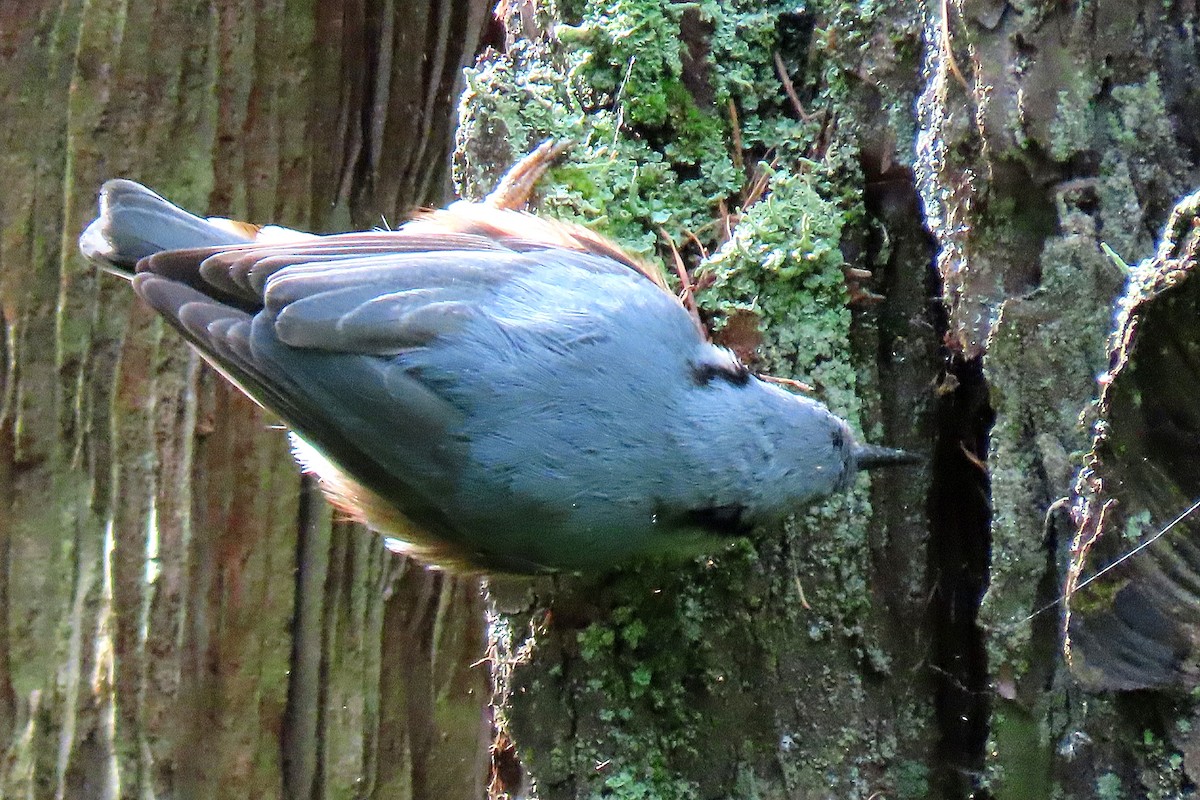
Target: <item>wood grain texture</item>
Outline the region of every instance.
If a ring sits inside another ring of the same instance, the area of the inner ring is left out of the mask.
[[[475,665],[482,652],[482,612],[477,586],[397,562],[373,535],[332,519],[312,485],[300,482],[275,421],[214,375],[117,280],[99,274],[79,256],[74,240],[94,213],[96,189],[109,176],[136,178],[196,210],[328,231],[398,219],[414,207],[444,203],[456,87],[488,18],[484,1],[314,3],[294,0],[3,2],[0,9],[0,165],[6,178],[0,201],[0,607],[0,744],[5,750],[0,797],[479,797],[484,777],[486,673]]]

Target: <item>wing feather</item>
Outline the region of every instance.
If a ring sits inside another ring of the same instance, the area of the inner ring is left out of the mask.
[[[476,317],[474,306],[460,296],[454,299],[430,300],[435,294],[450,295],[448,291],[410,290],[375,298],[361,305],[338,322],[339,342],[353,351],[384,352],[398,352],[414,347],[426,345],[434,339],[461,331],[470,320]]]
[[[295,433],[340,470],[331,480],[333,493],[383,527],[400,531],[430,558],[444,562],[474,558],[447,511],[450,498],[458,496],[474,428],[464,427],[480,389],[462,391],[463,382],[553,381],[553,360],[605,340],[595,329],[609,300],[591,285],[611,287],[654,277],[611,244],[582,229],[561,228],[516,211],[457,216],[447,212],[420,219],[401,230],[175,250],[139,260],[133,287],[235,384],[262,405],[278,413]],[[399,508],[412,526],[395,517]]]
[[[337,464],[352,465],[351,480],[337,487],[353,507],[385,510],[393,505],[403,509],[414,526],[406,534],[430,557],[450,562],[462,556],[444,545],[454,540],[453,528],[433,499],[447,496],[454,484],[456,467],[463,459],[448,431],[462,416],[454,406],[393,364],[379,357],[323,352],[290,347],[274,336],[272,321],[262,314],[256,316],[213,300],[191,286],[145,271],[134,278],[134,290],[181,332],[219,371],[255,401],[280,415],[298,434]],[[381,431],[386,432],[391,447],[377,447]]]
[[[520,252],[547,248],[568,250],[596,255],[639,273],[666,292],[672,293],[661,271],[646,262],[632,256],[611,240],[578,224],[538,217],[526,212],[500,208],[488,204],[459,201],[442,210],[424,211],[404,228],[413,232],[447,235],[458,233],[480,236],[497,242],[512,250]]]

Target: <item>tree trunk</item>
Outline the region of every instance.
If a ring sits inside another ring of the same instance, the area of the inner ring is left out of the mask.
[[[1095,455],[1086,457],[1097,416],[1111,414],[1109,406],[1092,407],[1112,375],[1097,383],[1111,363],[1108,348],[1125,338],[1113,319],[1127,276],[1119,261],[1149,258],[1174,202],[1197,184],[1197,10],[1194,5],[1103,2],[1026,10],[966,1],[944,11],[950,16],[929,49],[929,80],[923,93],[917,158],[931,228],[940,242],[939,262],[955,351],[964,363],[980,365],[995,415],[988,466],[991,483],[991,567],[979,617],[992,691],[985,778],[998,798],[1179,796],[1199,778],[1191,755],[1192,704],[1180,687],[1147,679],[1143,694],[1106,694],[1097,689],[1125,688],[1067,671],[1063,662],[1062,613],[1098,605],[1082,594],[1059,602],[1074,570],[1090,574],[1101,567],[1075,546],[1076,529],[1087,520],[1067,501],[1078,467],[1095,468]],[[1156,645],[1147,637],[1131,644],[1114,631],[1091,643],[1093,663],[1135,661]],[[1180,496],[1173,511],[1157,506],[1146,527],[1162,528],[1193,499]],[[1126,551],[1135,545],[1137,527],[1121,541],[1104,543]],[[1144,289],[1136,275],[1128,281],[1131,297]],[[950,67],[952,50],[965,81]],[[1117,437],[1130,435],[1117,417]],[[1133,517],[1147,505],[1122,509]]]
[[[1190,791],[1200,772],[1193,705],[1195,621],[1189,523],[1069,601],[1076,677],[1062,656],[1062,592],[1164,528],[1200,488],[1188,466],[1196,429],[1188,348],[1196,245],[1182,213],[1159,259],[1132,274],[1112,342],[1113,310],[1127,278],[1101,242],[1131,263],[1149,255],[1174,201],[1197,183],[1197,12],[1194,5],[1098,2],[1034,7],[973,3],[563,1],[507,3],[506,43],[468,75],[454,174],[462,195],[480,197],[510,164],[545,137],[573,138],[575,147],[538,188],[543,213],[580,219],[671,268],[678,252],[715,337],[770,374],[802,379],[871,440],[930,454],[925,466],[864,479],[854,493],[697,561],[542,581],[493,581],[492,660],[506,745],[496,748],[494,792],[534,779],[541,797],[1170,797]],[[484,676],[476,661],[484,625],[476,586],[393,559],[372,536],[331,518],[310,484],[299,484],[273,422],[210,372],[119,283],[83,264],[74,243],[105,177],[138,177],[194,209],[321,230],[374,226],[413,205],[441,203],[453,89],[485,26],[485,4],[0,2],[0,163],[9,182],[0,198],[0,312],[4,320],[0,426],[0,741],[8,742],[0,794],[39,797],[470,797],[482,794]],[[1105,420],[1079,483],[1086,505],[1065,504],[1098,416]],[[1146,448],[1140,426],[1169,442]]]
[[[873,440],[929,453],[928,466],[865,480],[853,496],[799,514],[796,523],[686,565],[651,565],[537,587],[532,615],[503,584],[496,643],[506,732],[517,742],[500,771],[510,786],[522,779],[512,752],[519,753],[543,797],[1066,797],[1174,796],[1195,782],[1191,702],[1180,694],[1195,663],[1182,655],[1169,665],[1174,683],[1132,697],[1097,693],[1068,672],[1062,653],[1062,592],[1070,571],[1094,572],[1063,503],[1091,440],[1080,416],[1098,396],[1112,314],[1126,276],[1100,248],[1104,242],[1131,262],[1148,255],[1174,201],[1196,182],[1197,16],[1193,5],[1099,3],[1026,8],[999,3],[862,4],[563,2],[509,5],[508,46],[469,75],[455,171],[462,194],[479,197],[507,164],[545,137],[572,138],[577,145],[539,188],[542,212],[583,220],[670,267],[679,251],[716,339],[755,359],[757,369],[803,380]],[[870,268],[881,303],[847,308],[842,267]],[[1090,653],[1116,647],[1102,666],[1129,668],[1120,641],[1089,638]],[[1195,602],[1156,611],[1174,625]]]
[[[0,198],[0,307],[5,368],[0,383],[0,740],[7,744],[0,795],[38,797],[480,797],[485,776],[487,679],[482,668],[482,607],[476,582],[432,573],[385,553],[378,538],[331,518],[310,482],[300,483],[277,424],[206,367],[122,283],[84,263],[75,244],[104,178],[137,178],[193,210],[323,231],[370,226],[446,199],[454,97],[488,20],[483,0],[435,3],[156,2],[0,2],[0,157],[7,184]]]
[[[561,4],[565,28],[528,14],[510,20],[511,45],[469,74],[456,168],[462,194],[476,197],[492,185],[497,169],[545,137],[572,138],[576,145],[540,188],[540,209],[595,225],[634,250],[670,265],[680,251],[716,337],[769,374],[802,380],[871,440],[924,452],[935,431],[938,399],[928,386],[939,366],[936,315],[927,317],[933,248],[922,220],[912,165],[912,105],[918,94],[921,9],[899,3],[862,18],[854,8],[803,8],[779,3],[677,5],[631,2]],[[854,493],[800,514],[785,530],[766,531],[692,563],[648,565],[559,582],[538,596],[538,612],[502,614],[500,663],[514,661],[504,721],[543,797],[925,797],[940,768],[931,660],[961,658],[961,642],[946,642],[928,605],[940,563],[927,564],[926,468],[863,479]],[[987,520],[982,473],[969,466],[962,517],[980,538]],[[869,288],[887,295],[884,303],[850,308],[845,267],[874,269]],[[954,439],[949,459],[970,464]],[[534,648],[520,647],[529,629],[537,631]],[[966,443],[981,458],[983,434]],[[976,413],[960,425],[979,427]]]

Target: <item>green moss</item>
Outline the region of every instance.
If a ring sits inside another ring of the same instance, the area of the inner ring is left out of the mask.
[[[1113,76],[1097,76],[1092,69],[1082,68],[1063,75],[1068,85],[1060,90],[1054,118],[1050,124],[1048,148],[1052,158],[1065,162],[1080,154],[1089,154],[1089,158],[1099,157],[1100,165],[1095,177],[1098,212],[1108,244],[1126,259],[1139,258],[1149,253],[1150,242],[1143,219],[1145,203],[1137,187],[1156,182],[1172,187],[1166,194],[1180,194],[1185,188],[1170,176],[1179,168],[1169,114],[1158,75],[1152,71],[1142,79],[1105,88]]]
[[[1133,263],[1150,254],[1151,244],[1144,222],[1144,213],[1128,160],[1115,150],[1105,150],[1102,157],[1101,174],[1097,181],[1097,195],[1100,201],[1100,219],[1106,242],[1114,250]]]
[[[693,117],[694,105],[681,82],[683,43],[679,34],[679,19],[686,6],[648,3],[643,0],[619,0],[609,3],[588,5],[580,27],[587,32],[592,47],[583,60],[581,78],[591,89],[614,98],[634,98],[622,108],[630,125],[654,128],[667,127],[686,133],[694,132],[684,122]]]
[[[1153,72],[1112,75],[1106,65],[1081,65],[1077,70],[1062,70],[1056,102],[1041,105],[1054,115],[1041,146],[1069,175],[1085,177],[1056,185],[1053,209],[1040,206],[1022,186],[993,181],[984,214],[990,221],[976,227],[972,270],[984,265],[1025,227],[1042,240],[1037,250],[1004,260],[1005,285],[996,287],[992,296],[1006,298],[992,327],[985,361],[996,420],[989,457],[993,511],[990,585],[979,616],[988,631],[988,660],[994,672],[1010,673],[1031,724],[1025,724],[1010,710],[995,713],[990,766],[998,796],[1032,796],[1029,781],[1037,778],[1036,791],[1055,792],[1054,784],[1041,785],[1039,760],[1049,741],[1044,722],[1058,713],[1044,687],[1057,684],[1059,642],[1053,621],[1044,616],[1030,621],[1029,615],[1053,598],[1063,579],[1047,563],[1067,564],[1069,531],[1044,527],[1046,506],[1069,491],[1073,470],[1080,467],[1088,436],[1079,418],[1098,392],[1094,377],[1107,368],[1106,340],[1112,323],[1112,307],[1127,271],[1099,248],[1101,238],[1123,259],[1134,263],[1150,251],[1148,197],[1175,182],[1176,162],[1160,81]],[[1119,583],[1100,588],[1092,585],[1070,599],[1076,612],[1109,605]],[[1011,276],[1022,274],[1022,260],[1040,265],[1026,289],[1016,288]],[[1043,217],[1040,230],[1013,216],[1024,203]],[[1129,778],[1110,774],[1097,782],[1097,793],[1103,796],[1105,780],[1116,797]],[[1087,729],[1095,731],[1097,702],[1092,698]],[[1058,552],[1046,553],[1046,541],[1057,541]],[[1138,525],[1131,521],[1125,532],[1136,537]]]
[[[929,772],[928,767],[920,762],[912,761],[903,761],[895,768],[896,794],[899,800],[922,800],[930,796]]]
[[[859,375],[851,362],[842,234],[864,226],[853,112],[831,124],[855,88],[863,54],[894,53],[863,32],[875,9],[796,7],[795,3],[752,4],[729,0],[669,5],[643,0],[572,3],[567,13],[576,24],[543,43],[522,42],[467,73],[454,175],[462,197],[481,198],[511,164],[547,137],[576,143],[537,187],[538,212],[580,222],[653,259],[668,255],[664,233],[682,249],[697,279],[713,282],[701,294],[701,305],[717,327],[735,310],[754,313],[762,333],[759,368],[812,383],[823,401],[860,428]],[[870,508],[863,489],[802,513],[785,532],[768,532],[691,564],[647,565],[565,586],[559,598],[586,599],[591,619],[561,644],[567,661],[537,662],[518,671],[526,692],[514,695],[514,704],[547,702],[550,695],[569,698],[557,715],[530,708],[514,710],[514,734],[544,786],[572,785],[579,796],[684,798],[730,792],[721,775],[738,776],[738,786],[776,786],[781,763],[789,793],[871,794],[867,777],[898,752],[894,733],[878,732],[861,717],[867,696],[860,671],[886,672],[888,658],[871,634],[866,542]],[[809,697],[803,738],[779,730],[792,723],[762,719],[761,698],[776,692]],[[682,64],[691,45],[710,66],[701,86],[683,81]],[[802,119],[782,87],[774,57],[777,52],[809,116]],[[766,193],[749,190],[756,167],[767,178]],[[681,27],[685,18],[705,35],[688,43]],[[570,720],[563,732],[546,730],[547,718]],[[897,161],[907,157],[903,141],[896,143]],[[537,717],[537,730],[520,728]]]
[[[722,150],[725,135],[718,119],[701,114],[683,97],[675,122],[665,134],[674,144],[660,152],[645,141],[624,136],[625,108],[641,106],[641,100],[610,98],[603,108],[582,76],[588,61],[578,50],[564,56],[527,43],[468,75],[468,90],[463,100],[464,112],[455,176],[463,196],[482,197],[507,167],[545,138],[569,139],[577,143],[540,187],[539,205],[543,213],[580,222],[608,234],[636,254],[654,253],[659,237],[658,226],[668,225],[673,235],[681,239],[683,230],[700,230],[710,222],[716,203],[736,190],[738,182],[728,155]],[[497,141],[510,142],[510,152],[496,153],[491,145]],[[479,151],[471,145],[486,141],[489,146]]]
[[[843,416],[854,418],[859,406],[854,394],[856,378],[848,357],[850,317],[840,241],[847,214],[836,202],[822,196],[811,174],[777,172],[770,180],[767,197],[744,212],[731,240],[703,265],[700,279],[711,284],[698,298],[702,308],[716,315],[717,329],[735,312],[747,312],[759,319],[765,342],[760,350],[765,371],[792,376],[812,383],[830,407]],[[828,165],[810,164],[813,173],[828,169]]]
[[[1075,592],[1071,598],[1071,606],[1073,611],[1083,616],[1095,613],[1100,613],[1113,608],[1118,594],[1128,585],[1127,581],[1120,581],[1114,580],[1093,582]]]
[[[1003,778],[994,781],[993,796],[999,800],[1047,800],[1051,795],[1053,783],[1051,776],[1052,750],[1047,732],[1034,714],[1012,703],[1005,703],[993,713],[991,738],[994,775]]]
[[[988,346],[987,373],[996,417],[989,460],[993,506],[991,584],[981,609],[981,620],[994,631],[988,641],[990,664],[1013,666],[1019,679],[1028,665],[1030,621],[1024,619],[1038,606],[1036,590],[1047,566],[1040,532],[1044,524],[1046,480],[1065,494],[1087,444],[1087,433],[1079,423],[1079,412],[1092,400],[1096,389],[1094,377],[1107,366],[1106,344],[1111,316],[1111,300],[1124,278],[1098,248],[1094,220],[1075,206],[1082,198],[1060,197],[1056,212],[1063,234],[1048,238],[1041,249],[1041,287],[1031,295],[1004,303]]]
[[[1073,74],[1068,86],[1059,91],[1054,117],[1050,124],[1049,131],[1050,135],[1049,150],[1052,157],[1063,162],[1083,145],[1092,141],[1092,132],[1096,126],[1095,118],[1096,110],[1093,104],[1093,98],[1097,89],[1091,82],[1085,79],[1086,72],[1080,71]]]
[[[1097,777],[1095,787],[1098,800],[1123,800],[1124,794],[1120,777],[1114,773],[1108,772]]]
[[[642,768],[629,767],[610,775],[603,780],[601,790],[585,796],[589,798],[605,798],[605,800],[690,800],[699,796],[694,786],[672,777],[667,770],[660,767]]]
[[[831,60],[825,71],[814,71],[801,58],[806,37],[792,31],[784,21],[808,16],[785,2],[743,11],[739,2],[707,2],[669,5],[641,0],[613,3],[591,3],[581,8],[579,26],[560,29],[557,43],[519,42],[507,52],[467,73],[467,90],[463,97],[455,177],[461,196],[478,198],[485,194],[508,166],[548,136],[577,142],[541,187],[539,210],[597,228],[637,253],[654,252],[662,225],[679,242],[688,231],[711,250],[721,242],[721,227],[713,223],[720,202],[732,211],[741,203],[747,177],[737,164],[769,155],[786,164],[811,153],[828,120],[821,118],[799,119],[782,89],[773,56],[780,51],[798,92],[826,111],[840,90],[824,82],[844,84],[843,73],[855,67]],[[684,49],[679,18],[691,12],[710,33],[703,39],[712,68],[698,99],[680,80]],[[837,56],[857,57],[856,27],[848,23],[828,50]],[[732,151],[735,124],[744,152]]]
[[[1162,147],[1170,147],[1173,142],[1170,118],[1157,74],[1152,72],[1143,82],[1115,86],[1111,93],[1115,106],[1107,121],[1109,132],[1115,142],[1125,151],[1144,152]]]
[[[1152,730],[1143,730],[1142,735],[1142,768],[1139,773],[1138,778],[1144,791],[1144,797],[1148,800],[1167,800],[1187,796],[1192,790],[1193,780],[1188,776],[1183,768],[1183,758],[1182,754]]]

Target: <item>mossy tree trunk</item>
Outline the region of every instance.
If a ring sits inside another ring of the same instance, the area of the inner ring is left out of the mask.
[[[469,76],[455,172],[463,194],[477,197],[491,186],[499,169],[546,136],[571,138],[577,143],[542,184],[537,200],[542,211],[589,223],[669,268],[679,251],[717,338],[773,375],[802,379],[871,440],[927,452],[938,401],[929,384],[939,369],[936,321],[929,316],[933,247],[923,223],[912,165],[913,105],[918,94],[923,11],[912,4],[874,5],[872,12],[835,4],[741,3],[671,4],[625,1],[569,3],[513,16],[508,51],[487,59]],[[927,559],[926,468],[865,479],[854,493],[801,514],[786,530],[765,531],[694,562],[646,565],[537,587],[533,614],[516,610],[511,582],[498,587],[508,633],[498,644],[499,664],[513,665],[504,722],[542,797],[925,797],[941,762],[930,659],[938,636],[928,605],[934,582]],[[853,279],[887,300],[850,309],[846,267],[873,269],[872,280]],[[969,503],[977,529],[986,519],[982,479],[976,469]],[[981,436],[965,445],[982,458]],[[955,439],[951,457],[969,464]],[[535,645],[521,648],[531,628]]]
[[[120,797],[480,797],[485,779],[487,678],[481,667],[482,614],[477,583],[432,573],[386,554],[378,538],[332,518],[312,486],[300,482],[275,422],[211,372],[115,278],[99,274],[78,255],[75,239],[94,212],[96,191],[106,177],[131,176],[194,210],[318,230],[366,227],[445,200],[455,94],[489,21],[483,1],[370,3],[17,0],[0,3],[0,166],[0,307],[4,369],[0,379],[0,737],[5,753],[0,796],[91,798]]]
[[[1119,682],[1069,673],[1062,657],[1062,592],[1072,567],[1090,575],[1103,566],[1073,546],[1077,527],[1086,521],[1072,495],[1073,476],[1085,462],[1105,373],[1110,367],[1108,348],[1126,336],[1113,323],[1127,280],[1133,297],[1149,282],[1122,267],[1151,257],[1173,205],[1200,184],[1196,124],[1200,116],[1200,17],[1194,4],[1102,1],[1022,7],[963,1],[938,12],[949,15],[929,46],[917,157],[931,228],[937,237],[952,351],[961,363],[979,366],[995,416],[987,467],[991,483],[990,571],[979,619],[991,690],[986,778],[997,798],[1174,797],[1193,790],[1198,778],[1190,680],[1170,685],[1147,673],[1140,693],[1098,691]],[[1091,659],[1098,664],[1138,663],[1155,646],[1155,615],[1126,607],[1126,619],[1144,626],[1131,644],[1114,630],[1092,643]],[[1179,496],[1176,509],[1157,507],[1144,532],[1158,531],[1193,500]],[[1140,531],[1134,525],[1119,542],[1105,542],[1113,554],[1134,548]],[[1179,426],[1174,444],[1194,453],[1194,441]],[[1189,327],[1179,327],[1179,348],[1191,348]],[[1194,532],[1174,533],[1186,550]],[[1187,373],[1156,380],[1187,382]],[[1120,509],[1132,517],[1146,506]]]
[[[544,797],[961,797],[984,786],[997,798],[1175,796],[1196,782],[1193,707],[1179,688],[1113,696],[1082,690],[1062,664],[1055,611],[1030,617],[1059,594],[1073,521],[1047,511],[1068,489],[1089,437],[1077,419],[1094,397],[1121,273],[1099,250],[1101,240],[1130,262],[1147,255],[1173,201],[1196,184],[1197,15],[1194,6],[1103,1],[1081,5],[715,2],[509,3],[508,45],[470,76],[456,169],[463,194],[479,196],[503,169],[545,136],[572,136],[578,145],[540,189],[545,212],[578,217],[667,264],[679,249],[719,338],[775,374],[801,378],[873,440],[932,453],[926,468],[885,476],[779,530],[686,565],[651,566],[535,587],[535,613],[502,613],[495,662],[510,694],[506,722]],[[0,738],[6,745],[4,796],[466,797],[480,793],[483,676],[473,668],[482,626],[475,588],[390,559],[370,536],[331,520],[310,486],[300,490],[271,421],[210,374],[116,282],[84,266],[73,248],[100,181],[118,173],[145,180],[194,208],[324,230],[373,225],[415,203],[440,201],[449,94],[485,23],[483,5],[69,2],[0,2],[0,165],[0,295],[5,363],[0,410]],[[848,309],[844,267],[871,268],[881,303]],[[515,648],[530,627],[540,634],[533,653]]]
[[[1059,604],[1075,523],[1050,507],[1067,495],[1091,436],[1080,416],[1097,396],[1112,315],[1125,275],[1100,249],[1103,241],[1131,263],[1148,255],[1174,201],[1197,183],[1197,13],[1191,4],[1101,2],[1034,6],[964,2],[807,3],[560,0],[557,4],[511,4],[508,50],[485,60],[469,78],[455,174],[464,195],[479,196],[505,166],[545,136],[570,137],[578,143],[539,190],[542,212],[581,219],[669,266],[680,251],[717,339],[756,358],[759,369],[803,380],[874,440],[930,453],[926,469],[875,477],[854,496],[802,514],[795,524],[688,565],[649,566],[537,588],[533,614],[514,610],[512,588],[503,585],[501,663],[512,669],[505,723],[544,797],[922,797],[1174,796],[1194,783],[1191,702],[1174,692],[1112,697],[1080,686],[1062,660]],[[869,268],[882,302],[848,310],[842,268]]]

